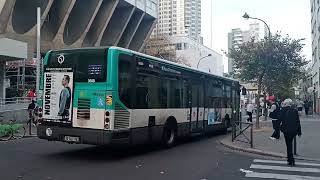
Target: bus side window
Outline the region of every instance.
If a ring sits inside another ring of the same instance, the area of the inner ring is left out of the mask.
[[[223,96],[223,108],[231,108],[231,92],[232,94],[231,90],[231,86],[230,85],[226,85],[226,84],[222,87],[224,87]]]
[[[148,109],[148,103],[150,96],[149,98],[148,80],[147,76],[146,76],[139,74],[137,75],[136,84],[136,109]]]
[[[129,61],[127,60],[131,58],[131,56],[125,55],[120,55],[119,62],[119,84],[118,89],[119,93],[119,97],[122,103],[128,108],[132,108],[132,97],[130,93],[132,92],[132,78],[133,76],[131,72],[131,67],[132,63]]]

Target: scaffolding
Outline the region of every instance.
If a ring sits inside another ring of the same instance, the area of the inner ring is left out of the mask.
[[[6,68],[5,79],[9,80],[8,84],[9,84],[7,88],[6,89],[6,98],[19,97],[25,97],[28,90],[32,88],[35,88],[36,82],[36,59],[34,58],[30,60],[23,59],[14,61],[10,61],[6,62]]]

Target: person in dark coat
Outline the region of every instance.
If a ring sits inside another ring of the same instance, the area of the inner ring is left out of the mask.
[[[280,127],[280,128],[284,135],[287,149],[287,157],[288,165],[294,166],[295,165],[295,161],[293,155],[293,139],[297,136],[295,135],[301,136],[301,126],[298,111],[290,106],[294,105],[293,104],[293,101],[290,99],[285,99],[283,103],[283,107],[280,113],[280,118],[279,116],[281,126]]]
[[[280,109],[279,105],[274,101],[271,101],[272,105],[271,105],[269,117],[273,120],[272,121],[274,131],[270,138],[270,139],[274,140],[275,139],[279,139],[280,137],[280,123],[279,119]]]

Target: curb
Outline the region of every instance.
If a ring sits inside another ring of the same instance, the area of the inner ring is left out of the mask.
[[[220,141],[221,144],[230,149],[243,152],[260,155],[273,157],[278,158],[287,158],[287,155],[285,154],[280,153],[276,153],[268,151],[260,150],[261,149],[249,148],[241,147],[234,145],[231,141],[230,143],[231,136],[228,136]],[[310,161],[315,161],[320,162],[320,159],[310,158],[305,157],[301,156],[295,156],[295,159],[299,160]]]
[[[22,138],[32,138],[37,137],[37,135],[26,135]]]

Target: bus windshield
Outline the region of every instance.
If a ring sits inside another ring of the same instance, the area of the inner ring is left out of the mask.
[[[74,75],[74,82],[106,82],[107,74],[106,70],[107,70],[107,49],[84,49],[82,50],[70,50],[54,51],[51,53],[45,68],[72,68]]]

